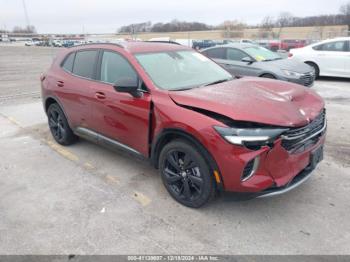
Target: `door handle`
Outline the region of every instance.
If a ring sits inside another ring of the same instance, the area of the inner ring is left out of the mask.
[[[95,96],[97,99],[102,100],[106,98],[105,94],[102,92],[97,92],[96,91]]]
[[[56,83],[58,87],[63,87],[64,86],[64,82],[60,80],[58,81],[56,82],[58,83]]]

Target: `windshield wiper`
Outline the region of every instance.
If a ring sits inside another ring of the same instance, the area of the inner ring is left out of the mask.
[[[188,88],[183,88],[173,89],[169,89],[169,91],[184,91],[189,90],[194,88],[196,87],[190,87]]]
[[[202,85],[203,86],[208,86],[217,84],[225,82],[232,80],[232,78],[226,78],[228,79],[223,79],[212,82]]]
[[[184,91],[196,88],[208,86],[217,84],[229,81],[235,79],[233,78],[226,78],[228,79],[223,79],[212,82],[202,85],[197,86],[193,86],[181,88],[173,89],[169,89],[169,91]]]
[[[273,61],[283,59],[281,58],[274,58],[272,59],[267,59],[261,60],[264,62]]]

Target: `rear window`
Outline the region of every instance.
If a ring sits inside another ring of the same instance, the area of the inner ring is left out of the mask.
[[[77,52],[75,57],[73,69],[73,74],[83,77],[93,79],[94,77],[94,67],[97,55],[97,51],[95,50],[89,50],[87,51],[81,51]]]
[[[75,53],[72,53],[68,55],[64,61],[62,65],[62,69],[63,68],[67,71],[72,72],[74,59]]]

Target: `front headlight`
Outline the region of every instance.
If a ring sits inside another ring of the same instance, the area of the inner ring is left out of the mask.
[[[296,78],[300,78],[303,74],[296,72],[288,70],[286,70],[282,69],[282,71],[286,76]]]
[[[278,137],[284,132],[288,130],[287,128],[238,128],[224,127],[214,126],[214,129],[226,140],[232,144],[238,145],[242,145],[248,147],[257,147],[271,144]]]

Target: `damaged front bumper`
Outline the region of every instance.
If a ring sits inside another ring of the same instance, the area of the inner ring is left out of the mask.
[[[325,140],[325,130],[322,129],[322,132],[311,138],[307,144],[307,148],[303,148],[302,152],[298,151],[292,153],[287,151],[282,144],[282,139],[276,140],[272,148],[264,147],[257,151],[244,149],[243,147],[236,149],[235,153],[231,153],[225,154],[226,158],[225,161],[220,163],[223,179],[225,191],[240,193],[246,193],[254,197],[258,197],[278,195],[285,193],[295,188],[307,180],[311,176],[312,172],[316,166],[323,158],[323,153],[317,155],[316,152],[323,152],[323,147]],[[243,179],[248,166],[254,171],[253,175],[249,175],[247,179]],[[254,169],[254,164],[257,158],[259,163]],[[235,166],[234,173],[232,167]],[[315,154],[317,157],[315,162]],[[316,139],[311,141],[314,137]]]
[[[306,168],[296,176],[287,184],[285,186],[279,187],[272,187],[261,192],[255,197],[260,198],[262,198],[275,196],[279,195],[284,194],[296,188],[302,184],[310,178],[313,173],[314,169],[310,168]]]

